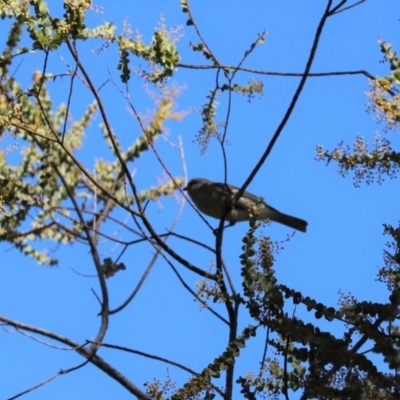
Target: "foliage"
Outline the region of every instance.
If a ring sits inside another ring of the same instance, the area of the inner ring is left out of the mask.
[[[391,178],[396,178],[400,165],[400,152],[393,150],[390,140],[383,138],[377,132],[374,136],[373,150],[370,151],[367,144],[361,134],[356,138],[353,152],[342,141],[334,151],[324,151],[323,146],[317,146],[317,159],[326,161],[328,163],[335,160],[339,166],[339,171],[341,175],[345,176],[348,171],[354,171],[354,182],[357,187],[364,179],[369,185],[373,180],[376,175],[378,183],[382,183],[385,175]],[[384,54],[384,59],[389,62],[391,71],[390,75],[370,81],[371,92],[368,93],[369,100],[368,111],[374,112],[378,122],[384,124],[384,131],[387,133],[391,132],[395,133],[399,127],[400,119],[400,98],[399,94],[400,76],[400,60],[392,49],[392,46],[380,39],[381,50]]]

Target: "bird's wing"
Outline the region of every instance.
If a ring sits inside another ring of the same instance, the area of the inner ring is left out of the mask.
[[[248,211],[250,206],[255,205],[260,202],[266,206],[268,206],[266,204],[260,197],[256,196],[249,192],[245,191],[241,197],[238,200],[236,204],[236,208],[239,209],[243,210]],[[240,189],[232,185],[228,185],[230,186],[231,195],[232,199],[239,190]]]
[[[270,208],[275,211],[277,211],[272,207],[266,204],[262,198],[258,197],[247,191],[246,190],[238,200],[236,204],[236,208],[242,210],[248,211],[250,205],[254,205],[261,202],[265,206]],[[224,184],[218,183],[212,185],[214,186],[213,190],[217,191],[222,194],[227,198],[233,199],[233,198],[239,190],[239,188],[233,185]]]
[[[245,191],[243,195],[242,194],[242,198],[245,198],[255,203],[255,204],[260,202],[261,200],[261,203],[265,204],[265,203],[260,197],[256,196],[249,192]]]
[[[238,190],[238,188],[234,187],[234,186],[222,183],[214,183],[212,184],[213,188],[212,190],[218,192],[223,195],[227,197],[232,197]]]

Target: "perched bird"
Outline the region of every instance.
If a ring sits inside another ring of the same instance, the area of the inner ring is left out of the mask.
[[[215,218],[220,219],[225,215],[225,219],[232,225],[240,221],[248,221],[250,218],[249,212],[251,207],[261,203],[261,210],[258,219],[263,220],[269,220],[277,222],[302,232],[306,232],[307,225],[306,221],[280,212],[263,201],[258,197],[246,191],[243,194],[238,200],[234,206],[233,199],[239,188],[228,184],[213,182],[209,180],[201,178],[190,179],[185,189],[200,212]]]

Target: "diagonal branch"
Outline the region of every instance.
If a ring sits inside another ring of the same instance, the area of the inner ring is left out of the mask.
[[[131,393],[141,400],[152,400],[133,383],[129,380],[117,370],[96,354],[93,355],[92,351],[66,337],[64,337],[53,332],[41,328],[16,321],[0,315],[0,321],[5,325],[11,326],[21,330],[26,330],[52,339],[69,346],[95,366],[100,369],[124,387],[127,391]],[[99,344],[95,345],[99,347]]]
[[[246,189],[260,169],[271,152],[274,145],[279,137],[290,117],[294,109],[304,87],[313,63],[324,26],[330,14],[330,9],[332,4],[332,0],[328,0],[327,6],[318,25],[308,59],[303,75],[286,112],[283,118],[271,140],[267,148],[245,182],[237,193],[236,193],[234,201],[237,201],[243,194]]]

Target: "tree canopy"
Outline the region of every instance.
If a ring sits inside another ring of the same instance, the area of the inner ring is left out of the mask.
[[[400,62],[396,49],[398,7],[376,1],[327,1],[309,6],[288,1],[281,4],[199,4],[186,0],[169,4],[113,3],[95,4],[88,0],[65,0],[62,4],[36,0],[28,1],[3,1],[0,5],[4,41],[0,55],[1,83],[0,231],[2,258],[2,332],[0,369],[10,376],[4,386],[6,398],[53,398],[66,391],[73,397],[164,399],[261,398],[304,399],[398,399],[400,394],[399,370],[400,236],[396,178],[400,161],[398,141]],[[246,190],[283,212],[308,220],[306,235],[256,218],[226,229],[224,219],[212,220],[195,209],[183,190],[189,179],[199,177],[236,185],[241,190],[226,207],[228,211]]]

